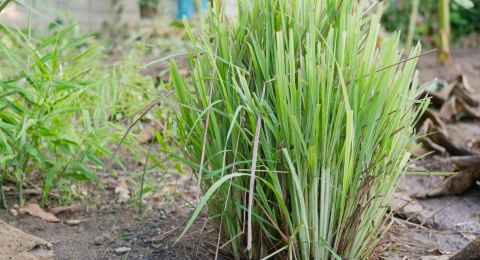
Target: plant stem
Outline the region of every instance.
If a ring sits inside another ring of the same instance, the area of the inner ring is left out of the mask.
[[[413,44],[413,40],[415,33],[416,29],[416,25],[418,13],[419,0],[413,0],[409,26],[408,28],[408,32],[406,42],[406,51],[409,52]]]
[[[148,149],[147,154],[146,154],[144,166],[142,175],[141,176],[140,192],[139,197],[139,202],[138,200],[139,206],[139,214],[142,214],[143,212],[143,198],[145,177],[147,169],[148,161],[150,154],[153,142],[153,141],[149,144]]]
[[[0,208],[2,208],[7,209],[8,205],[7,204],[6,197],[3,188],[3,174],[4,173],[0,174]]]
[[[447,62],[450,56],[450,45],[449,41],[450,35],[450,17],[449,0],[439,0],[439,25],[440,29],[439,33],[440,41],[440,45],[439,60],[443,65]]]
[[[25,201],[23,191],[23,187],[25,175],[25,171],[26,172],[29,160],[29,156],[27,155],[23,164],[23,166],[20,173],[18,173],[18,181],[17,185],[18,193],[18,200],[20,207],[23,207],[25,203]]]
[[[20,207],[23,207],[24,205],[23,187],[23,177],[24,176],[20,177],[20,179],[17,184],[18,198],[18,202]]]

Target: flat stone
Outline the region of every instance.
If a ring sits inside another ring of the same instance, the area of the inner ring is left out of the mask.
[[[0,260],[54,260],[55,256],[52,248],[52,244],[42,239],[24,232],[0,220]]]

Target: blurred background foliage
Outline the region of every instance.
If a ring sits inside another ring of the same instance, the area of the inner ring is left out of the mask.
[[[480,0],[462,1],[451,1],[450,13],[451,33],[451,40],[454,46],[477,47],[480,30]],[[420,0],[418,10],[418,15],[416,23],[416,32],[414,36],[415,41],[421,40],[424,44],[431,47],[436,45],[438,40],[435,38],[439,28],[438,9],[438,0]],[[395,0],[388,0],[382,21],[384,27],[387,31],[391,32],[399,30],[403,32],[407,32],[411,16],[412,4],[415,1]],[[404,40],[407,33],[403,33]]]

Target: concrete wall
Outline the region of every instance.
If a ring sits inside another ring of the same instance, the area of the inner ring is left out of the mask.
[[[31,14],[32,20],[32,24],[36,29],[46,28],[48,24],[58,18],[74,20],[80,24],[80,28],[86,31],[96,31],[102,28],[103,23],[119,25],[123,24],[134,25],[138,24],[140,20],[137,0],[16,0],[24,5],[14,3],[10,4],[4,11],[0,13],[0,22],[19,27],[25,27],[28,23],[29,14]],[[166,20],[174,19],[176,11],[176,0],[161,0],[158,8],[159,16]],[[233,17],[237,15],[236,10],[236,0],[221,0],[226,7],[225,11],[227,15]],[[123,11],[119,17],[116,11],[118,6],[122,6]]]
[[[49,23],[57,18],[70,18],[80,23],[81,28],[87,31],[94,31],[100,29],[103,23],[107,22],[117,24],[124,23],[133,25],[139,22],[139,12],[137,4],[137,0],[22,0],[25,6],[17,4],[10,4],[0,15],[0,22],[20,27],[24,27],[28,22],[29,13],[31,13],[32,21],[33,26],[37,28],[45,28]],[[174,17],[175,7],[175,0],[161,0],[159,11],[162,16]],[[123,11],[120,16],[116,14],[115,7],[117,3],[123,7]]]

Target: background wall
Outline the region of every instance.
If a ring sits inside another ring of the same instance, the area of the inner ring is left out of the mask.
[[[0,14],[0,22],[21,27],[26,27],[30,11],[32,14],[32,25],[36,28],[44,28],[52,21],[58,18],[62,19],[69,18],[79,22],[81,29],[88,31],[94,31],[100,29],[105,22],[115,24],[124,23],[132,25],[136,24],[140,21],[137,0],[22,0],[23,6],[19,4],[12,4]],[[165,16],[173,18],[175,14],[175,0],[162,0],[160,4],[159,15]],[[123,10],[119,16],[117,10],[120,5]]]

